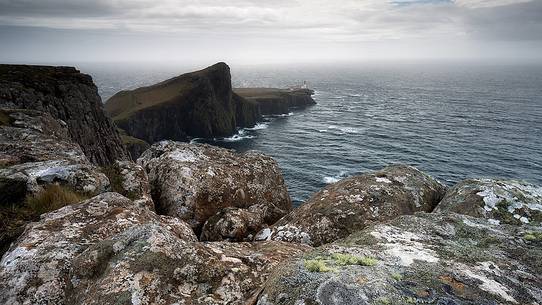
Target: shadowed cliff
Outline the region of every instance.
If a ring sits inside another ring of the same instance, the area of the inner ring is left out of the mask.
[[[228,136],[235,133],[237,127],[246,127],[253,126],[261,117],[257,105],[238,96],[232,92],[230,69],[225,63],[219,63],[199,71],[181,75],[151,86],[144,87],[129,91],[121,91],[107,101],[105,108],[119,127],[126,131],[128,135],[144,140],[149,143],[165,139],[184,141],[194,137],[202,137],[206,138]]]
[[[71,139],[78,143],[91,162],[101,165],[106,165],[118,160],[125,160],[129,158],[114,125],[104,112],[102,103],[96,87],[89,75],[83,74],[71,67],[34,66],[26,65],[0,65],[0,107],[15,109],[31,109],[50,113],[53,118],[62,120],[67,125]]]

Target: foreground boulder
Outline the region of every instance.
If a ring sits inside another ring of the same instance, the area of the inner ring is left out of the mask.
[[[56,211],[42,215],[41,220],[28,225],[24,233],[3,257],[0,263],[0,304],[70,304],[69,299],[73,291],[81,280],[77,276],[78,272],[84,272],[84,270],[74,270],[77,257],[85,251],[89,246],[110,238],[139,224],[155,224],[167,229],[179,239],[190,241],[195,241],[196,239],[191,229],[178,219],[164,216],[158,216],[147,209],[138,207],[130,200],[116,193],[105,193],[78,204],[67,206]],[[98,250],[93,258],[97,259],[104,259]],[[112,245],[115,250],[123,245]],[[107,264],[103,264],[100,268],[107,268]]]
[[[236,127],[252,127],[260,117],[257,105],[248,101],[232,93],[230,69],[225,63],[219,63],[199,71],[181,75],[154,85],[129,91],[122,91],[116,94],[107,101],[105,107],[117,125],[130,136],[151,143],[166,139],[170,140],[183,141],[196,137],[208,138],[230,136],[236,132]]]
[[[0,262],[0,304],[222,304],[243,304],[250,299],[255,299],[259,290],[272,270],[282,261],[296,256],[307,250],[306,246],[278,242],[258,243],[198,243],[190,227],[174,217],[158,216],[147,209],[138,207],[128,199],[116,193],[105,193],[77,205],[68,206],[43,216],[39,222],[31,224]]]
[[[98,91],[90,76],[81,73],[73,67],[30,66],[24,65],[0,65],[0,107],[15,109],[30,109],[50,113],[55,119],[59,119],[67,124],[70,137],[74,142],[78,143],[90,161],[100,165],[106,165],[118,160],[124,160],[129,158],[115,127],[110,120],[106,117]]]
[[[542,187],[536,186],[525,182],[513,180],[483,179],[469,179],[460,182],[446,193],[446,195],[436,208],[435,212],[447,213],[454,212],[472,216],[486,218],[497,224],[501,223],[512,224],[529,224],[527,223],[540,224],[542,221]]]
[[[278,240],[294,242],[300,242],[315,246],[331,242],[362,229],[372,222],[389,220],[401,215],[410,214],[421,211],[431,212],[444,195],[446,189],[444,185],[413,167],[402,165],[394,165],[373,173],[348,178],[328,186],[317,193],[304,204],[281,219],[271,227],[263,230],[256,236],[256,240]]]
[[[317,249],[276,272],[266,284],[257,304],[268,305],[320,304],[325,305],[378,304],[540,304],[542,300],[542,266],[539,261],[542,254],[542,227],[495,225],[485,219],[479,219],[453,213],[449,215],[419,213],[415,215],[403,216],[384,224],[375,224],[344,239]]]
[[[225,208],[232,207],[247,209],[257,205],[262,214],[261,218],[262,224],[271,224],[287,213],[292,208],[290,199],[283,178],[276,162],[271,158],[259,153],[253,152],[238,154],[232,151],[208,145],[201,145],[187,144],[169,141],[163,141],[153,145],[150,149],[145,152],[138,161],[145,169],[149,176],[156,207],[158,213],[177,217],[187,222],[199,233],[207,220]]]

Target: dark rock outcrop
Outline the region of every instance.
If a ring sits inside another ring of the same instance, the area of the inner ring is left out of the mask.
[[[512,224],[540,224],[542,221],[542,187],[520,181],[512,180],[486,179],[468,179],[460,182],[448,191],[443,199],[436,208],[434,212],[443,213],[448,213],[453,212],[478,217],[488,218],[490,222]]]
[[[28,222],[36,220],[44,210],[81,200],[85,196],[105,191],[109,186],[109,180],[97,167],[90,163],[78,144],[72,142],[62,121],[56,120],[49,114],[33,110],[26,110],[0,109],[0,256],[22,231]],[[27,201],[44,193],[49,194],[48,198],[29,206]],[[53,186],[57,192],[47,193]]]
[[[310,245],[317,246],[337,240],[362,229],[370,223],[389,220],[401,215],[410,214],[421,211],[431,212],[444,195],[446,187],[428,175],[412,167],[403,165],[394,165],[373,173],[344,179],[328,186],[317,193],[304,204],[281,219],[271,227],[263,230],[256,236],[256,240],[277,240],[306,243]]]
[[[226,242],[200,243],[186,224],[176,218],[157,215],[145,208],[140,208],[128,199],[116,193],[105,193],[77,205],[68,206],[43,216],[39,222],[32,223],[18,241],[0,261],[0,304],[139,304],[143,305],[160,304],[247,304],[251,299],[255,301],[259,290],[270,274],[281,262],[299,255],[310,248],[306,246],[272,241],[263,243],[232,243]]]
[[[128,152],[133,160],[137,160],[145,150],[149,149],[151,145],[145,141],[141,139],[140,139],[127,135],[125,131],[121,129],[118,129],[122,141]]]
[[[185,74],[148,87],[144,87],[129,91],[122,91],[116,94],[107,101],[105,107],[119,127],[131,136],[152,143],[166,139],[170,140],[183,141],[196,137],[209,138],[227,136],[234,134],[237,127],[250,127],[259,119],[258,107],[232,93],[230,69],[225,63],[219,63],[199,71]]]
[[[327,304],[343,305],[360,304],[454,304],[463,305],[486,304],[539,304],[542,300],[542,266],[539,259],[542,254],[542,227],[495,225],[486,220],[453,213],[447,214],[419,213],[415,215],[402,216],[385,224],[375,224],[344,239],[319,248],[290,264],[281,268],[266,284],[257,304],[262,305]]]
[[[39,192],[45,184],[58,184],[67,185],[77,191],[84,193],[96,193],[105,191],[109,186],[109,182],[106,176],[100,172],[97,167],[90,163],[79,146],[68,139],[66,127],[46,113],[30,110],[24,110],[0,109],[0,116],[6,118],[5,122],[0,126],[0,177],[1,185],[9,188],[0,190],[1,194],[12,194],[7,198],[3,198],[6,204],[16,204],[29,194]],[[8,191],[21,184],[25,186],[18,199],[14,197],[15,193]]]
[[[253,206],[261,206],[261,218],[262,224],[270,225],[288,212],[292,207],[290,198],[280,170],[277,164],[272,158],[256,152],[249,152],[242,154],[238,154],[233,151],[208,145],[197,144],[188,144],[170,141],[163,141],[155,144],[138,159],[138,163],[142,165],[148,173],[156,208],[159,213],[177,217],[187,222],[199,233],[207,220],[225,208],[234,207],[245,209],[249,209]]]
[[[90,76],[81,73],[73,67],[30,66],[22,65],[0,65],[0,107],[11,108],[31,109],[50,113],[54,118],[59,119],[67,124],[69,134],[72,140],[79,144],[90,161],[96,164],[103,165],[110,164],[116,160],[124,160],[129,158],[127,153],[115,128],[110,119],[106,117],[97,89]]]
[[[234,92],[249,101],[253,102],[259,106],[260,113],[263,115],[268,115],[285,114],[290,112],[292,108],[301,108],[316,104],[312,96],[315,93],[309,89],[291,89],[263,88],[235,88]]]

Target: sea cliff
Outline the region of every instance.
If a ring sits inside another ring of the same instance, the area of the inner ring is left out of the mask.
[[[196,137],[210,138],[228,136],[235,133],[237,127],[251,127],[260,119],[260,114],[256,105],[243,99],[232,92],[230,69],[225,63],[219,63],[202,70],[181,75],[154,85],[133,90],[119,92],[106,102],[105,108],[118,126],[130,136],[141,139],[151,144],[164,139],[183,141]]]

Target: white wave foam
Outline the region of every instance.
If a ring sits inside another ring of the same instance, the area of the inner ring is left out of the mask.
[[[256,130],[260,130],[268,128],[269,124],[270,123],[258,123],[253,127],[249,128],[245,128],[245,130],[249,130],[252,131]]]
[[[328,130],[338,130],[344,133],[355,134],[359,133],[359,129],[351,127],[346,127],[333,125],[329,125],[331,126],[328,126]]]
[[[328,184],[335,183],[346,177],[346,171],[341,171],[338,175],[332,176],[326,176],[322,179],[324,183]]]
[[[233,136],[221,139],[221,141],[228,142],[234,142],[241,141],[245,139],[250,139],[255,138],[255,136],[249,135],[234,134]]]
[[[196,144],[200,143],[199,141],[204,139],[202,138],[194,138],[192,139],[191,139],[189,143],[192,144]]]

